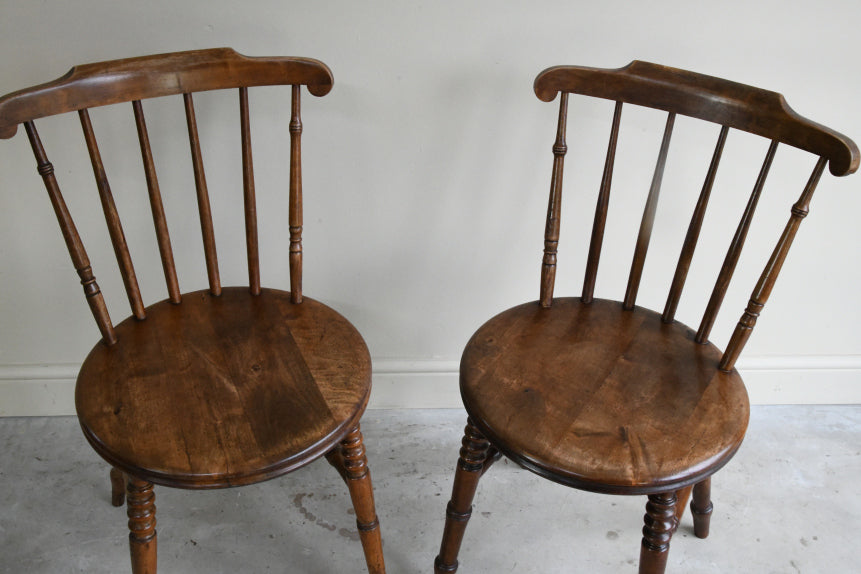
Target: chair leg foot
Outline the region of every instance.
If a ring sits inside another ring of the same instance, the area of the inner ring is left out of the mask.
[[[457,557],[466,527],[472,511],[472,503],[479,479],[492,462],[487,464],[490,444],[468,418],[457,465],[451,499],[447,506],[445,526],[439,554],[435,559],[434,568],[435,574],[453,573],[457,571],[458,565]]]
[[[112,489],[111,501],[113,506],[118,507],[123,506],[125,502],[126,481],[123,473],[116,468],[112,467],[110,471],[110,478]]]
[[[703,539],[709,536],[710,520],[713,509],[710,495],[711,491],[711,477],[709,477],[694,486],[693,491],[693,497],[690,506],[694,521],[694,532],[697,537]]]
[[[645,523],[641,548],[639,574],[663,574],[665,571],[671,538],[676,526],[676,506],[677,498],[675,492],[669,492],[649,495],[644,519]]]
[[[376,512],[370,472],[368,468],[362,434],[358,426],[347,434],[340,444],[339,449],[334,450],[326,455],[327,460],[341,475],[347,485],[357,518],[357,525],[369,573],[374,574],[385,574],[385,566],[379,522]]]
[[[127,507],[131,561],[133,574],[157,574],[157,540],[154,495],[152,483],[129,476],[127,482]]]

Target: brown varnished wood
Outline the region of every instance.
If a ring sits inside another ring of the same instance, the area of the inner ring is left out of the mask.
[[[201,230],[203,241],[205,259],[210,291],[213,295],[218,296],[221,292],[221,286],[216,247],[209,195],[206,181],[192,94],[187,92],[183,96],[185,106],[189,139],[191,150],[191,156],[195,182]]]
[[[469,417],[439,555],[435,562],[435,573],[454,572],[477,483],[499,454],[548,479],[576,488],[608,494],[644,494],[648,496],[639,567],[640,574],[664,574],[671,540],[690,497],[696,536],[707,536],[711,511],[711,476],[732,458],[743,440],[749,416],[748,394],[734,365],[772,289],[802,219],[807,215],[813,191],[827,164],[835,175],[852,174],[858,167],[858,149],[850,139],[795,115],[779,94],[671,68],[636,61],[620,71],[563,66],[542,71],[533,85],[540,100],[551,101],[560,93],[560,117],[551,186],[545,241],[541,299],[503,311],[482,326],[467,343],[460,366],[461,395]],[[562,119],[571,93],[615,100],[610,140],[597,202],[582,293],[580,298],[553,297],[552,278],[556,270],[561,184]],[[593,298],[605,227],[623,103],[651,107],[669,112],[663,140],[643,213],[624,302]],[[721,128],[683,243],[662,315],[635,304],[655,217],[674,120],[677,114],[712,121]],[[720,161],[731,127],[771,139],[770,147],[723,263],[698,332],[674,319],[702,228]],[[736,267],[775,153],[781,142],[818,154],[818,162],[752,295],[724,354],[707,340]]]
[[[470,418],[468,419],[457,464],[451,498],[446,509],[446,521],[440,550],[434,562],[434,573],[439,574],[456,572],[458,568],[457,558],[467,524],[471,516],[472,503],[479,479],[489,467],[490,444]]]
[[[306,58],[274,57],[254,58],[241,55],[229,48],[217,48],[140,57],[76,66],[61,78],[48,83],[18,91],[0,98],[0,138],[11,138],[16,132],[18,124],[43,117],[100,106],[149,98],[228,88],[287,84],[306,85],[314,96],[323,96],[331,90],[333,83],[332,71],[322,62]]]
[[[90,263],[74,222],[63,198],[54,173],[54,167],[48,159],[33,121],[27,121],[25,127],[37,164],[37,169],[42,178],[51,202],[74,267],[79,275],[86,299],[104,341],[109,345],[116,342],[116,338],[111,320],[102,294],[92,270]]]
[[[112,487],[112,496],[111,500],[113,506],[118,507],[123,505],[125,501],[126,481],[125,475],[118,469],[112,467],[109,474]]]
[[[84,109],[79,111],[80,118],[95,177],[100,199],[108,228],[112,244],[132,311],[135,317],[141,320],[145,318],[144,306],[128,246],[98,146],[88,111]]]
[[[645,524],[643,531],[639,568],[639,574],[663,574],[665,570],[668,556],[670,541],[676,528],[676,510],[677,498],[675,492],[649,494],[644,518]]]
[[[567,151],[566,136],[567,112],[567,94],[563,94],[560,100],[560,104],[556,140],[553,147],[554,158],[550,192],[545,228],[544,251],[540,287],[540,304],[545,307],[551,304],[554,289],[557,257],[557,251],[561,221],[561,207],[564,158]]]
[[[653,228],[669,147],[675,119],[675,114],[671,112],[668,116],[657,162],[642,218],[625,296],[624,307],[629,310],[634,307],[641,279]]]
[[[461,363],[461,392],[467,412],[485,437],[511,459],[551,480],[586,490],[623,494],[644,494],[658,490],[676,490],[716,471],[734,454],[744,435],[750,411],[746,391],[738,373],[718,370],[721,354],[715,346],[694,344],[694,332],[680,323],[665,324],[657,313],[638,307],[626,312],[621,303],[598,299],[587,305],[575,298],[556,298],[550,310],[533,303],[517,306],[496,316],[479,329],[467,345]]]
[[[85,438],[111,466],[112,504],[127,502],[131,561],[133,574],[156,574],[157,546],[153,483],[197,490],[242,485],[277,477],[325,455],[348,483],[368,568],[372,574],[385,574],[384,558],[370,475],[359,425],[370,391],[371,368],[367,346],[348,320],[321,303],[301,295],[301,170],[299,96],[302,84],[319,97],[332,89],[332,75],[323,63],[301,58],[245,58],[226,48],[137,58],[76,67],[64,78],[0,98],[0,138],[14,135],[17,123],[23,122],[74,266],[103,337],[83,363],[76,386],[76,407]],[[290,127],[291,147],[289,228],[291,277],[299,276],[294,293],[261,286],[248,91],[249,86],[290,84],[293,97]],[[32,119],[71,111],[78,111],[109,232],[134,313],[114,328],[86,253]],[[193,92],[227,88],[239,90],[240,139],[249,287],[221,287],[209,195],[205,177]],[[131,258],[87,108],[131,101],[168,298],[144,308]],[[183,96],[209,285],[209,290],[181,294],[165,214],[141,100],[179,93]]]
[[[845,136],[802,117],[789,107],[781,94],[706,75],[636,60],[627,66],[617,69],[603,69],[574,66],[560,66],[549,68],[540,73],[534,83],[535,92],[542,101],[553,101],[557,92],[570,92],[665,110],[709,121],[759,135],[771,140],[777,140],[828,159],[832,175],[845,175],[857,171],[861,155],[855,143]]]
[[[615,163],[615,157],[622,107],[622,102],[616,102],[611,132],[598,200],[596,206],[596,212],[593,225],[583,289],[581,297],[585,303],[592,302],[595,286],[609,203],[609,199],[612,182],[612,176]]]
[[[161,261],[170,301],[177,304],[181,302],[181,297],[167,224],[160,190],[154,165],[152,153],[142,105],[138,99],[132,102],[141,151],[153,219]]]
[[[290,175],[289,198],[289,225],[290,235],[289,258],[290,282],[292,298],[294,303],[302,303],[302,237],[303,215],[302,188],[301,155],[301,143],[302,125],[300,111],[300,91],[298,86],[294,86],[292,91],[291,104],[290,139]]]
[[[129,476],[127,482],[127,508],[132,574],[157,574],[157,544],[155,497],[152,483]]]
[[[96,346],[82,365],[76,388],[76,407],[85,436],[104,459],[126,473],[158,484],[188,488],[213,488],[251,483],[284,474],[329,452],[358,421],[370,391],[370,357],[360,335],[345,318],[324,305],[306,297],[301,305],[291,305],[289,292],[264,289],[258,297],[250,294],[247,288],[231,287],[215,298],[207,290],[186,294],[180,306],[164,301],[149,307],[144,323],[130,318],[116,326],[118,342],[115,346]],[[157,420],[158,433],[145,432]]]
[[[376,514],[370,472],[368,468],[362,434],[357,426],[346,435],[339,445],[338,454],[327,454],[328,461],[338,470],[348,487],[355,512],[357,525],[369,573],[374,574],[385,574],[385,569],[379,520]]]
[[[240,102],[240,118],[243,176],[243,188],[246,240],[246,246],[248,263],[249,285],[251,293],[256,295],[260,293],[261,286],[260,281],[259,256],[257,224],[256,197],[253,169],[253,160],[251,144],[250,119],[247,88],[241,86],[239,90]]]
[[[691,510],[694,522],[694,529],[695,535],[699,538],[705,538],[709,536],[710,519],[713,509],[713,505],[711,499],[711,476],[693,486],[693,497],[691,503]]]
[[[688,228],[665,307],[662,317],[664,322],[673,322],[699,236],[711,192],[727,136],[729,128],[722,126],[707,175],[695,208],[694,214]]]
[[[737,265],[743,247],[763,188],[778,146],[778,141],[772,141],[770,145],[752,192],[727,252],[697,333],[696,339],[699,344],[707,341]]]
[[[676,491],[677,502],[676,504],[675,515],[676,528],[677,530],[684,515],[684,511],[689,500],[693,489],[693,485],[690,485]]]
[[[726,371],[732,370],[738,357],[750,336],[760,314],[770,295],[802,220],[808,215],[810,202],[826,165],[826,158],[820,158],[815,167],[798,201],[792,206],[790,218],[752,294],[748,304],[732,335],[721,361],[720,368]]]

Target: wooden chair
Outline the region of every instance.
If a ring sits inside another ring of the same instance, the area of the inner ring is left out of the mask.
[[[456,572],[457,558],[478,480],[501,455],[546,478],[574,488],[608,494],[648,494],[639,568],[640,574],[664,573],[670,541],[692,489],[691,509],[698,538],[707,537],[711,512],[710,477],[730,460],[742,442],[750,413],[745,386],[734,366],[766,302],[825,166],[837,177],[855,172],[859,164],[858,148],[848,138],[796,115],[779,94],[711,77],[642,62],[616,70],[569,67],[549,68],[537,76],[533,87],[540,100],[548,102],[561,93],[545,238],[539,300],[505,310],[480,327],[465,346],[460,369],[461,394],[468,416],[435,573]],[[566,153],[566,124],[569,93],[616,101],[581,297],[553,298],[560,224],[563,160]],[[640,226],[624,301],[593,298],[608,208],[622,110],[625,103],[668,111],[662,143]],[[716,147],[687,232],[663,313],[635,305],[651,234],[674,122],[678,114],[720,124]],[[772,140],[761,169],[722,266],[699,328],[694,330],[673,319],[698,239],[727,134],[732,127]],[[724,353],[708,341],[710,332],[732,276],[778,144],[789,144],[819,157]]]
[[[212,49],[119,60],[76,67],[58,80],[0,98],[0,138],[10,138],[23,123],[64,239],[102,337],[83,363],[76,383],[76,406],[83,433],[95,450],[110,464],[114,506],[128,501],[132,570],[135,574],[156,573],[156,529],[153,483],[187,489],[209,489],[246,485],[283,475],[325,455],[348,484],[369,572],[385,572],[379,528],[359,421],[368,401],[371,378],[370,356],[362,337],[346,319],[330,308],[302,294],[302,203],[300,91],[303,84],[315,96],[327,95],[334,82],[329,68],[319,61],[300,58],[248,58],[228,49]],[[292,85],[289,174],[289,257],[290,291],[261,287],[248,94],[249,86]],[[243,186],[249,287],[222,287],[192,92],[237,88],[241,130],[235,142],[241,149]],[[132,312],[126,320],[114,325],[33,120],[73,111],[79,115],[101,202]],[[135,119],[168,298],[145,307],[89,114],[89,108],[129,102]],[[181,294],[141,100],[181,94],[184,102],[209,289]]]

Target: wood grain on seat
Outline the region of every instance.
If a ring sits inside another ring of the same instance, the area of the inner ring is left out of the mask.
[[[714,472],[728,460],[740,444],[748,422],[749,408],[747,394],[738,372],[725,373],[718,369],[721,353],[714,345],[694,343],[695,332],[680,323],[663,323],[659,314],[640,307],[624,311],[622,303],[597,299],[586,305],[577,298],[559,298],[547,309],[534,302],[517,306],[496,316],[478,330],[467,345],[461,362],[461,391],[468,414],[485,436],[506,455],[547,478],[586,490],[630,494],[649,492],[661,487],[677,489]]]
[[[185,294],[181,306],[164,301],[148,308],[145,322],[130,318],[116,326],[118,342],[110,346],[99,343],[85,360],[77,380],[76,401],[81,424],[89,441],[106,460],[127,472],[156,483],[189,488],[209,488],[254,482],[288,472],[332,449],[356,423],[367,402],[370,389],[370,357],[361,336],[349,322],[327,306],[306,297],[301,305],[292,304],[288,292],[265,289],[256,297],[246,288],[226,288],[218,298],[205,291]]]

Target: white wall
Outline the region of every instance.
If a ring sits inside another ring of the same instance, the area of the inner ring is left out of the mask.
[[[335,89],[322,100],[305,97],[305,292],[344,312],[364,334],[375,360],[375,406],[456,406],[456,366],[463,344],[483,320],[510,306],[536,297],[556,107],[535,99],[531,81],[542,68],[562,63],[614,68],[639,58],[781,91],[798,112],[856,138],[861,136],[857,55],[861,2],[846,0],[596,2],[535,0],[528,2],[283,2],[81,0],[77,2],[4,2],[0,8],[0,94],[59,77],[73,64],[185,49],[230,46],[247,55],[298,55],[323,59],[334,71]],[[771,300],[740,364],[755,402],[861,402],[861,307],[858,303],[861,177],[838,178],[825,177]],[[22,132],[0,148],[0,414],[70,413],[74,372],[97,336]],[[691,209],[702,182],[717,131],[680,118],[671,150],[663,194],[639,302],[661,309]],[[579,294],[588,232],[613,107],[580,99],[573,103],[557,295]],[[598,295],[620,299],[665,114],[626,110]],[[160,175],[184,291],[203,287],[205,280],[180,99],[146,102]],[[92,113],[148,304],[164,297],[130,110],[122,107]],[[737,132],[731,134],[706,230],[678,316],[695,327],[768,143]],[[129,312],[101,218],[75,114],[38,123],[116,321]],[[225,284],[244,281],[240,181],[236,139],[227,149],[214,144],[220,133],[237,134],[235,93],[197,98]],[[750,242],[712,340],[723,347],[815,159],[782,147],[763,198]],[[286,286],[285,251],[279,222],[285,206],[286,123],[253,126],[262,216],[264,283]],[[264,117],[275,118],[286,92],[267,88],[252,93],[252,106]],[[690,144],[704,132],[704,148]]]

